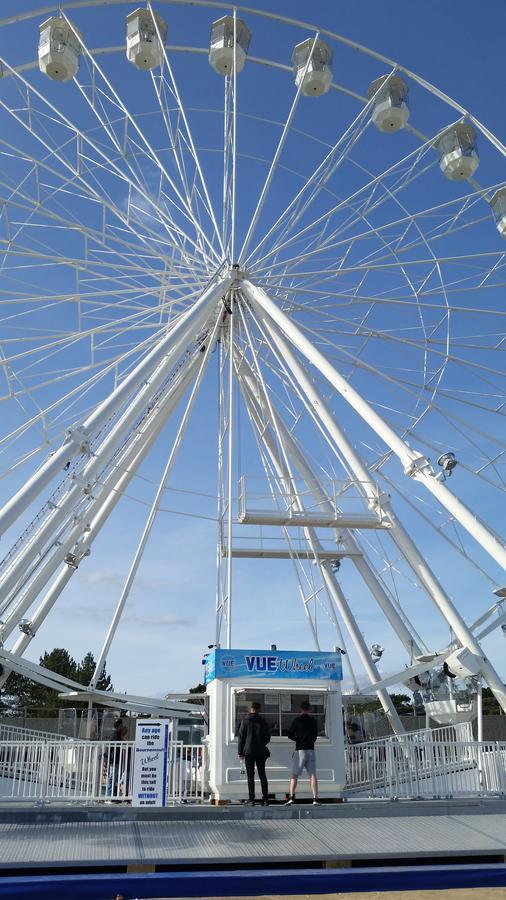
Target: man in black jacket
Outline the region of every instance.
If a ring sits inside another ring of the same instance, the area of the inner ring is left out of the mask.
[[[309,714],[310,706],[309,701],[302,701],[300,705],[300,714],[292,723],[288,732],[288,738],[297,744],[292,759],[292,771],[287,806],[295,803],[295,792],[299,777],[305,768],[310,778],[310,784],[313,796],[313,804],[318,805],[318,783],[316,773],[316,764],[314,746],[318,732],[316,719]]]
[[[270,742],[271,735],[267,723],[259,713],[261,705],[257,702],[252,702],[250,709],[250,714],[243,719],[238,732],[238,756],[244,760],[247,774],[249,798],[249,802],[252,806],[255,801],[255,764],[257,769],[262,791],[262,805],[268,805],[268,784],[265,769],[265,763],[270,754],[266,745]]]

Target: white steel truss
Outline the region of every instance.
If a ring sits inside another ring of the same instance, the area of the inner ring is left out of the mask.
[[[22,658],[78,570],[122,498],[142,480],[155,483],[140,539],[102,641],[90,697],[109,654],[152,530],[165,511],[167,490],[214,504],[208,517],[217,527],[214,643],[233,647],[240,629],[237,568],[246,560],[291,570],[314,647],[337,643],[345,652],[352,691],[360,691],[361,669],[397,733],[403,728],[386,688],[442,663],[456,648],[467,647],[505,712],[505,683],[481,643],[505,622],[501,593],[506,551],[493,523],[505,475],[503,340],[506,254],[491,213],[506,149],[487,127],[434,86],[394,62],[339,35],[272,13],[236,7],[232,11],[233,66],[223,83],[207,66],[208,47],[194,46],[194,35],[220,3],[148,0],[148,11],[187,9],[188,42],[167,45],[153,16],[161,63],[148,74],[119,68],[120,50],[112,38],[93,47],[95,15],[106,5],[115,14],[123,0],[75,0],[58,4],[58,13],[80,44],[80,67],[62,95],[42,79],[33,60],[22,58],[15,42],[1,60],[0,145],[0,400],[7,412],[0,442],[0,475],[7,487],[0,508],[0,612],[4,685],[11,668],[55,684],[56,680]],[[416,104],[401,134],[378,139],[373,113],[381,93],[332,81],[326,97],[305,100],[302,89],[317,42],[324,38],[351,60],[373,59],[385,67],[385,85],[398,76],[416,84],[429,134],[418,130]],[[436,147],[442,134],[463,122],[475,126],[482,149],[484,181],[444,182]],[[206,409],[209,444],[201,449],[202,467],[211,454],[217,490],[210,496],[199,490],[200,459],[189,487],[174,484],[200,401],[215,373],[217,410]],[[356,591],[370,602],[400,650],[395,675],[380,672],[367,645]],[[310,53],[295,85],[290,65],[262,54],[263,28],[284,36],[286,25],[310,39]],[[451,594],[451,575],[461,565],[472,574],[473,586],[497,587],[500,600],[483,614],[469,614]],[[239,66],[237,37],[241,16],[257,23],[259,54]],[[160,472],[153,480],[145,461],[167,426],[175,426]],[[429,598],[444,632],[437,646],[416,609]],[[0,19],[1,35],[43,15],[35,9]],[[248,498],[248,465],[265,486],[264,506]],[[443,545],[451,560],[447,577],[438,577],[431,556]],[[200,516],[191,505],[170,514]]]

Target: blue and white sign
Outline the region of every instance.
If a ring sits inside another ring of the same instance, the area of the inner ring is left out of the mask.
[[[213,649],[206,658],[205,680],[207,684],[215,678],[239,678],[252,677],[260,679],[322,679],[335,681],[342,679],[341,653],[337,652],[238,650]]]
[[[152,719],[138,719],[136,723],[132,801],[132,806],[139,807],[164,807],[167,803],[167,757],[169,734],[169,723],[165,721],[158,722]]]

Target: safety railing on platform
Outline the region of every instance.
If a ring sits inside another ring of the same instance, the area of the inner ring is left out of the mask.
[[[23,742],[34,741],[66,741],[72,739],[65,735],[61,735],[57,733],[41,730],[28,728],[21,726],[12,725],[5,723],[0,723],[0,742],[9,741]]]
[[[347,796],[393,799],[432,798],[485,795],[506,795],[506,743],[496,743],[430,740],[426,738],[417,742],[393,742],[389,740],[369,742],[347,748],[347,777],[346,792]]]
[[[471,742],[474,740],[472,727],[472,723],[468,722],[463,722],[452,725],[439,726],[434,728],[407,731],[401,734],[393,734],[370,740],[366,742],[358,742],[362,745],[365,743],[370,746],[388,741],[395,743],[429,741],[458,742]]]
[[[72,741],[5,741],[0,744],[0,801],[23,801],[116,802],[132,800],[134,757],[134,742]],[[167,758],[167,799],[169,803],[200,802],[204,796],[205,747],[172,742],[169,746]]]

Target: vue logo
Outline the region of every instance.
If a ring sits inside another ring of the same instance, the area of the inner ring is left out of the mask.
[[[272,656],[246,656],[245,659],[248,672],[276,672],[278,668],[278,661],[276,657]]]

